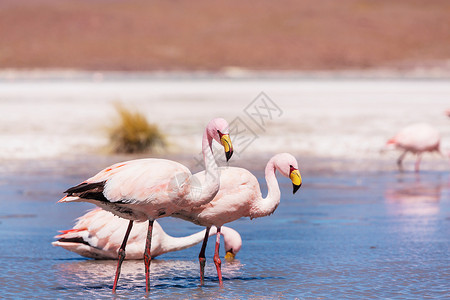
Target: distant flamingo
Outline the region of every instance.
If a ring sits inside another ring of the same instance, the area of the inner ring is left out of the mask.
[[[65,249],[76,253],[85,257],[97,259],[117,259],[119,249],[128,221],[100,208],[88,212],[79,218],[73,229],[60,231],[63,233],[54,237],[59,239],[51,244],[55,246],[59,246]],[[181,250],[191,247],[203,241],[205,230],[185,237],[172,237],[165,232],[156,220],[153,226],[151,252],[152,258],[169,252]],[[148,227],[145,222],[136,222],[131,230],[127,244],[127,251],[125,259],[143,259],[144,255],[147,231]],[[227,258],[234,258],[236,254],[240,251],[242,245],[242,241],[239,233],[232,229],[227,227],[222,227],[221,233],[224,238],[224,244]],[[216,234],[216,227],[211,228],[210,236]]]
[[[275,173],[277,169],[282,175],[290,178],[293,184],[293,194],[300,188],[302,181],[297,162],[293,156],[287,153],[274,155],[269,161],[265,169],[265,177],[268,187],[268,195],[263,199],[259,184],[256,177],[245,169],[233,167],[221,168],[220,189],[218,193],[212,201],[202,206],[181,210],[173,214],[172,216],[186,220],[202,226],[207,226],[205,236],[199,257],[200,267],[200,277],[202,285],[204,280],[205,254],[205,250],[211,226],[217,226],[216,245],[214,259],[219,279],[220,286],[223,286],[221,270],[221,261],[219,255],[220,234],[222,225],[244,217],[256,218],[270,215],[274,212],[280,201],[280,192]],[[203,178],[205,172],[199,172],[193,176]]]
[[[103,170],[80,184],[65,191],[68,195],[63,198],[58,202],[90,202],[120,217],[130,220],[123,242],[118,253],[118,263],[112,292],[115,293],[120,272],[122,262],[125,257],[125,247],[134,221],[149,221],[146,246],[144,257],[146,280],[146,292],[150,291],[150,281],[151,243],[153,223],[155,219],[168,216],[181,209],[186,209],[206,204],[211,201],[219,190],[219,169],[213,155],[212,148],[212,141],[215,140],[223,145],[227,160],[232,156],[232,146],[228,131],[229,125],[224,119],[216,118],[209,122],[203,135],[202,148],[206,170],[201,180],[202,186],[200,187],[192,181],[193,177],[188,168],[181,164],[173,161],[161,159],[141,159],[115,164]]]
[[[449,118],[450,116],[450,109],[447,109],[445,112],[445,113]]]
[[[440,153],[440,134],[435,128],[428,124],[424,123],[416,123],[408,126],[404,128],[395,136],[389,140],[388,139],[387,145],[393,145],[397,148],[403,150],[403,152],[397,160],[397,164],[400,170],[402,170],[402,162],[406,154],[410,152],[417,155],[415,166],[415,171],[418,173],[422,155],[425,152],[436,152]]]

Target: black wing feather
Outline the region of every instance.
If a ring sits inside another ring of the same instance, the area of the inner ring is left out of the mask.
[[[103,182],[89,183],[82,183],[74,187],[69,188],[69,189],[64,192],[68,194],[68,196],[75,196],[86,199],[92,199],[107,202],[111,202],[103,195],[104,188],[106,181],[101,181]]]
[[[76,186],[70,188],[65,191],[64,193],[68,193],[69,195],[82,193],[87,192],[103,192],[106,181],[101,181],[103,182],[89,183],[82,183]]]

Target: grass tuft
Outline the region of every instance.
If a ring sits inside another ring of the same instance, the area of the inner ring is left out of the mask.
[[[136,111],[132,111],[117,103],[116,108],[119,117],[118,124],[109,128],[109,137],[112,150],[116,153],[139,153],[151,151],[158,147],[165,148],[166,144],[164,135],[160,131],[157,125],[149,123],[146,118],[142,113]]]

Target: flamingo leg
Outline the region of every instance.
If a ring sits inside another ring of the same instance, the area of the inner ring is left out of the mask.
[[[408,151],[404,151],[397,160],[397,164],[400,171],[403,171],[402,164],[402,162],[407,152]]]
[[[128,238],[133,225],[133,220],[130,220],[129,223],[124,239],[118,252],[118,261],[115,278],[113,286],[113,293],[117,292],[116,291],[117,284],[120,274],[121,270],[121,266],[123,261],[125,257],[125,249]]]
[[[216,267],[217,271],[217,275],[218,273],[220,287],[223,287],[223,283],[221,269],[221,262],[219,254],[220,239],[221,235],[220,233],[221,229],[221,227],[217,227],[216,242],[214,260]]]
[[[418,156],[417,157],[415,165],[415,172],[419,172],[420,162],[421,162],[422,154],[420,153],[416,155]]]
[[[150,273],[151,253],[151,240],[152,238],[153,220],[149,220],[149,224],[148,229],[146,244],[144,255],[145,270],[146,284],[146,292],[147,294],[150,290]]]
[[[200,272],[201,285],[205,284],[204,283],[204,271],[206,260],[205,256],[205,252],[209,235],[210,227],[207,227],[206,230],[205,235],[201,249],[200,253],[199,254]]]

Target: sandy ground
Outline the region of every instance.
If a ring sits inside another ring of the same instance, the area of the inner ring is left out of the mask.
[[[362,69],[388,67],[403,69],[417,66],[449,68],[450,48],[450,3],[445,0],[402,0],[398,1],[382,0],[324,0],[282,1],[260,0],[212,2],[205,0],[194,1],[184,0],[173,1],[117,0],[1,0],[0,5],[0,68],[71,68],[89,70],[120,70],[125,71],[150,70],[210,70],[217,71],[235,67],[253,70],[323,70]]]
[[[395,160],[397,153],[379,154],[385,142],[403,126],[416,122],[429,122],[442,133],[442,149],[447,153],[450,149],[450,120],[443,112],[450,107],[450,85],[448,80],[392,79],[287,78],[239,79],[234,78],[182,77],[166,78],[127,75],[109,76],[91,74],[87,76],[38,79],[32,77],[0,80],[0,161],[55,159],[68,158],[80,155],[103,155],[108,142],[105,128],[114,122],[116,115],[113,104],[119,102],[145,113],[150,121],[158,124],[167,137],[170,145],[167,153],[154,154],[159,156],[176,155],[200,158],[201,137],[204,126],[212,118],[220,116],[231,122],[236,162],[245,162],[259,155],[267,156],[279,152],[290,152],[301,157],[329,158],[349,160],[356,165],[363,160]],[[428,155],[425,160],[440,162],[448,169],[448,164],[437,155]]]

